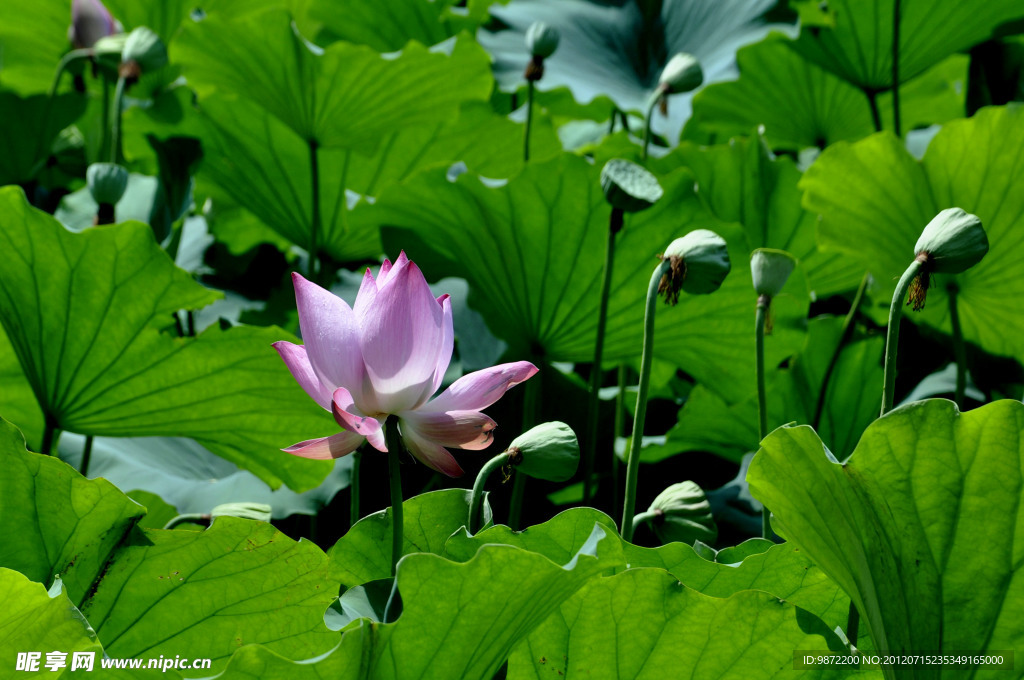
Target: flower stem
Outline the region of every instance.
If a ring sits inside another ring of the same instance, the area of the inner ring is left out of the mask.
[[[648,109],[645,121],[642,152],[642,159],[645,163],[648,158],[648,150],[650,141],[651,133],[652,120],[659,96],[657,95],[653,97],[652,96]]]
[[[615,238],[623,223],[624,213],[621,209],[613,208],[611,213],[606,248],[606,253],[599,307],[594,353],[594,360],[591,371],[590,390],[588,397],[587,422],[588,438],[583,460],[583,501],[585,505],[591,502],[593,490],[592,485],[599,427],[599,418],[600,404],[599,393],[601,385],[604,337],[607,323],[607,313],[614,263]]]
[[[49,416],[46,416],[42,441],[40,449],[40,453],[47,456],[52,455],[52,450],[55,442],[58,436],[58,432],[55,421]]]
[[[880,113],[877,101],[877,92],[870,90],[864,90],[865,95],[867,96],[872,116],[873,123],[877,133],[883,130]]]
[[[533,80],[527,80],[527,87],[526,119],[524,133],[524,141],[523,154],[524,162],[529,161],[530,137],[532,125],[534,104],[534,94],[535,84]]]
[[[895,133],[899,138],[901,135],[901,127],[899,89],[899,48],[901,16],[901,0],[894,0],[893,33],[892,56],[892,99],[894,122],[894,129]]]
[[[863,276],[852,303],[843,323],[839,341],[832,355],[828,366],[824,374],[811,424],[816,431],[820,431],[819,428],[829,385],[843,348],[848,342],[853,333],[854,321],[870,280],[870,274],[866,271]]]
[[[110,118],[111,114],[110,97],[110,81],[105,73],[101,73],[102,92],[101,93],[101,123],[100,154],[110,146],[110,129],[111,123]]]
[[[659,284],[663,275],[670,271],[670,262],[665,258],[655,270],[650,282],[645,305],[643,345],[637,398],[632,435],[628,452],[626,481],[625,486],[623,512],[620,529],[623,540],[630,541],[633,535],[633,519],[635,507],[640,451],[644,426],[651,367],[653,355],[654,325]]]
[[[472,492],[468,521],[469,535],[475,535],[480,529],[483,524],[483,515],[482,511],[485,485],[491,474],[508,462],[508,452],[502,452],[492,458],[482,467],[475,480]]]
[[[319,245],[318,240],[321,227],[319,165],[318,153],[319,145],[317,139],[310,139],[308,143],[312,191],[312,204],[307,269],[307,278],[315,282],[318,275],[318,251]]]
[[[115,164],[120,163],[123,157],[122,142],[122,120],[124,104],[125,92],[127,84],[125,76],[119,76],[115,89],[114,100],[113,120],[111,126],[111,137],[110,162]]]
[[[966,386],[966,350],[958,310],[958,303],[957,299],[959,288],[955,283],[950,282],[947,289],[952,327],[954,353],[957,369],[955,391],[955,401],[959,409],[963,409],[964,405]]]
[[[764,355],[764,341],[766,321],[771,298],[766,295],[758,295],[755,320],[756,381],[757,385],[759,443],[768,435]],[[762,507],[762,537],[767,539],[771,538],[770,517],[770,512],[767,507]]]
[[[612,459],[612,508],[619,507],[621,500],[619,491],[621,472],[621,464],[615,452],[615,440],[624,432],[626,408],[625,403],[628,374],[626,364],[619,364],[617,372],[617,381],[618,389],[615,402],[615,408]]]
[[[91,458],[94,437],[92,435],[88,435],[85,439],[82,458],[79,467],[79,473],[86,477],[88,476],[88,470]]]
[[[399,455],[402,445],[401,436],[398,430],[397,420],[390,416],[385,424],[385,438],[388,451],[392,520],[392,536],[391,575],[396,576],[397,564],[402,555],[404,544],[404,524],[403,501]]]
[[[903,302],[911,283],[920,270],[922,264],[919,260],[915,259],[900,278],[895,290],[890,309],[888,323],[885,354],[883,395],[880,416],[883,416],[893,408],[895,386],[896,358],[897,354],[900,322],[902,315]]]
[[[609,121],[608,136],[614,133],[616,119],[618,112],[617,107],[613,105],[611,112],[611,116]]]
[[[534,378],[526,382],[524,390],[523,408],[522,431],[527,431],[536,424],[541,381],[539,372]],[[519,529],[525,492],[526,475],[516,472],[514,476],[513,487],[510,501],[509,520],[509,525],[514,531]]]
[[[362,453],[361,447],[352,452],[352,466],[350,474],[350,527],[355,525],[360,518],[360,474]]]

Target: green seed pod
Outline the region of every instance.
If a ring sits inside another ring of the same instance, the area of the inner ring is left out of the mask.
[[[137,63],[143,73],[161,68],[167,63],[168,59],[166,48],[159,36],[149,28],[143,27],[138,27],[131,32],[126,39],[122,53],[122,63]]]
[[[750,263],[754,289],[758,296],[764,295],[773,298],[781,291],[796,265],[796,259],[786,251],[764,248],[753,250]]]
[[[91,195],[98,205],[116,205],[124,195],[127,186],[129,175],[126,169],[116,164],[110,163],[93,163],[88,168],[86,173],[87,185]]]
[[[703,81],[703,74],[701,66],[697,58],[690,54],[680,52],[671,58],[663,70],[659,80],[659,90],[667,94],[682,93],[692,91],[701,85]]]
[[[555,52],[558,47],[560,39],[560,32],[555,28],[543,22],[537,21],[532,24],[528,29],[525,36],[525,45],[532,57],[548,58]]]
[[[927,267],[930,272],[952,274],[961,273],[979,262],[987,253],[989,245],[985,231],[979,218],[959,208],[949,208],[942,211],[928,223],[917,242],[915,248],[915,255],[919,257],[926,256]]]
[[[270,522],[272,518],[272,509],[270,505],[252,502],[235,502],[223,504],[216,506],[211,510],[210,515],[211,519],[221,516],[229,516],[266,522]]]
[[[611,159],[604,166],[601,172],[601,185],[605,196],[612,207],[627,212],[638,212],[650,207],[662,197],[663,190],[654,175],[641,166],[625,159]]]
[[[651,527],[662,543],[679,542],[691,545],[698,540],[707,544],[713,543],[717,537],[717,527],[712,514],[710,505],[703,490],[694,482],[688,481],[671,485],[656,497],[648,511],[656,516],[650,520]]]
[[[673,241],[666,250],[662,258],[671,261],[671,271],[662,278],[659,288],[659,293],[665,293],[667,303],[676,304],[680,290],[693,294],[711,294],[720,287],[731,268],[727,245],[723,238],[709,230],[699,229]]]
[[[579,447],[575,433],[565,423],[554,421],[536,426],[513,440],[508,450],[509,461],[520,472],[536,478],[558,482],[567,481],[576,473],[580,456]]]

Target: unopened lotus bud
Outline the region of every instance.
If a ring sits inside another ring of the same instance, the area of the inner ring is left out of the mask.
[[[223,504],[216,506],[211,510],[210,515],[211,519],[221,516],[229,516],[266,522],[270,522],[272,518],[272,509],[270,505],[261,503],[249,502],[236,502]]]
[[[710,505],[703,490],[695,482],[687,481],[671,485],[656,497],[647,512],[654,516],[650,521],[651,528],[663,543],[679,542],[691,545],[697,540],[710,545],[717,537],[717,527],[712,514]]]
[[[532,477],[557,482],[568,481],[577,471],[580,455],[579,448],[576,436],[572,429],[564,423],[556,421],[541,424],[514,439],[508,449],[509,463],[519,471]]]
[[[681,52],[672,57],[663,70],[659,80],[659,90],[665,94],[674,94],[692,91],[701,85],[703,81],[703,71],[697,58],[690,54]]]
[[[658,292],[665,295],[666,303],[673,305],[677,303],[680,290],[692,294],[708,294],[718,290],[731,268],[727,245],[723,238],[709,230],[699,229],[687,234],[671,243],[660,259],[670,261],[670,270],[661,279]]]
[[[100,205],[116,205],[123,196],[126,190],[129,176],[127,170],[119,165],[111,163],[93,163],[88,168],[86,173],[87,187],[94,200]]]
[[[774,249],[762,248],[754,251],[751,256],[751,270],[754,288],[758,296],[775,297],[782,289],[796,264],[795,258],[787,252]]]
[[[126,40],[122,54],[122,63],[127,67],[124,71],[135,70],[143,73],[152,71],[163,67],[168,61],[166,48],[159,36],[148,27],[138,27],[131,32]],[[138,72],[122,74],[128,76],[138,77]],[[130,68],[134,64],[134,69]]]
[[[980,262],[987,252],[989,245],[985,231],[979,218],[959,208],[950,208],[942,211],[926,225],[915,246],[915,257],[921,264],[920,272],[911,285],[907,302],[916,312],[924,307],[931,273],[954,274],[961,273]]]
[[[606,200],[615,208],[625,212],[637,212],[649,208],[663,196],[663,190],[654,175],[641,166],[625,159],[612,159],[605,164],[601,172],[601,184]]]
[[[100,0],[73,0],[71,11],[71,25],[68,32],[68,39],[76,49],[92,48],[102,38],[121,32],[122,28],[119,22],[115,20]]]
[[[543,22],[533,22],[526,32],[525,43],[527,49],[531,55],[531,59],[526,68],[524,75],[526,80],[535,82],[540,80],[544,73],[544,59],[551,56],[557,48],[560,40],[560,34],[558,30]]]

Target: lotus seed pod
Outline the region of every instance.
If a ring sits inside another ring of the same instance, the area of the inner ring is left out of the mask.
[[[787,252],[781,250],[763,248],[754,250],[751,256],[751,270],[754,288],[758,296],[764,295],[773,298],[781,291],[796,265],[796,259]]]
[[[508,450],[510,461],[518,471],[533,477],[550,481],[560,482],[569,480],[577,471],[580,455],[577,439],[572,429],[563,422],[553,421],[536,426],[513,440]]]
[[[961,273],[979,262],[986,254],[989,246],[985,231],[979,218],[959,208],[949,208],[940,212],[924,229],[915,247],[915,255],[919,257],[926,256],[926,266],[930,272],[952,274]]]
[[[559,44],[560,38],[560,32],[555,28],[543,22],[537,21],[532,24],[528,29],[525,36],[525,45],[531,56],[543,58],[550,57],[556,50]]]
[[[138,27],[129,34],[122,52],[122,63],[137,63],[142,72],[149,72],[163,67],[168,61],[166,48],[158,35],[150,29],[145,27]]]
[[[601,172],[601,186],[607,200],[613,207],[626,212],[638,212],[650,207],[662,197],[663,190],[654,175],[641,166],[625,159],[611,159],[604,166]]]
[[[110,163],[94,163],[89,166],[86,173],[87,185],[91,195],[98,205],[116,205],[123,196],[127,187],[128,179],[128,173],[126,169],[116,164]]]
[[[266,522],[270,522],[272,518],[272,509],[270,505],[252,502],[236,502],[217,505],[210,512],[211,519],[221,516],[229,516]]]
[[[731,269],[731,265],[726,242],[718,235],[710,230],[697,229],[673,241],[666,250],[662,258],[670,261],[671,265],[670,273],[663,276],[659,288],[659,293],[665,293],[668,304],[676,304],[680,290],[692,294],[710,294],[718,289]]]
[[[682,93],[692,91],[701,85],[703,81],[703,74],[701,66],[697,58],[690,54],[681,52],[672,57],[663,70],[659,80],[659,90],[667,94]]]
[[[710,505],[703,490],[694,482],[688,481],[672,485],[659,494],[648,509],[656,515],[650,522],[655,533],[663,543],[679,542],[691,545],[698,540],[707,544],[713,543],[717,537],[717,527],[712,514]]]

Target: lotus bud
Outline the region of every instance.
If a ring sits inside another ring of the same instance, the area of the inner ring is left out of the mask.
[[[519,471],[532,477],[557,482],[567,481],[576,473],[580,456],[579,447],[576,436],[572,429],[563,422],[554,421],[541,424],[514,439],[508,449],[509,463]]]
[[[87,168],[86,177],[88,190],[97,204],[113,206],[117,204],[123,196],[126,190],[129,176],[126,169],[116,164],[110,163],[93,163]]]
[[[660,259],[670,261],[670,270],[661,279],[658,292],[665,295],[667,304],[676,305],[680,290],[692,294],[708,294],[718,290],[731,268],[726,241],[710,230],[699,229],[691,232],[671,243]]]
[[[211,510],[210,515],[211,519],[221,516],[228,516],[265,522],[271,521],[272,517],[272,509],[270,505],[261,503],[249,502],[236,502],[223,504],[216,506]]]
[[[652,529],[663,543],[678,542],[692,545],[697,540],[709,545],[717,539],[718,530],[711,511],[711,507],[702,489],[692,480],[672,485],[659,494],[648,509],[648,513],[654,516],[649,520]]]
[[[122,75],[126,77],[137,78],[141,73],[155,70],[164,66],[168,60],[166,48],[158,35],[147,27],[138,27],[131,32],[126,40],[122,53]]]
[[[641,166],[625,159],[611,159],[604,166],[601,172],[601,184],[605,197],[613,208],[626,212],[637,212],[649,208],[663,196],[663,190],[654,175]]]
[[[926,225],[915,246],[915,257],[921,264],[920,272],[911,285],[907,303],[916,311],[923,309],[932,273],[954,274],[961,273],[980,262],[987,252],[989,246],[985,231],[979,218],[959,208],[949,208],[942,211]]]
[[[775,297],[782,289],[796,264],[795,258],[787,252],[774,249],[762,248],[754,250],[751,256],[751,270],[754,288],[758,296]]]
[[[525,38],[525,45],[531,55],[531,59],[526,68],[524,76],[528,81],[534,82],[540,80],[544,73],[544,59],[551,56],[557,49],[560,39],[560,32],[555,28],[543,22],[538,21],[533,23],[527,30]]]
[[[665,94],[671,94],[689,92],[700,86],[703,81],[703,74],[701,66],[697,58],[690,54],[681,52],[672,57],[660,75],[658,90]]]
[[[71,11],[71,25],[68,31],[68,39],[76,49],[92,48],[100,39],[122,32],[122,26],[115,20],[105,6],[98,0],[73,0]]]

